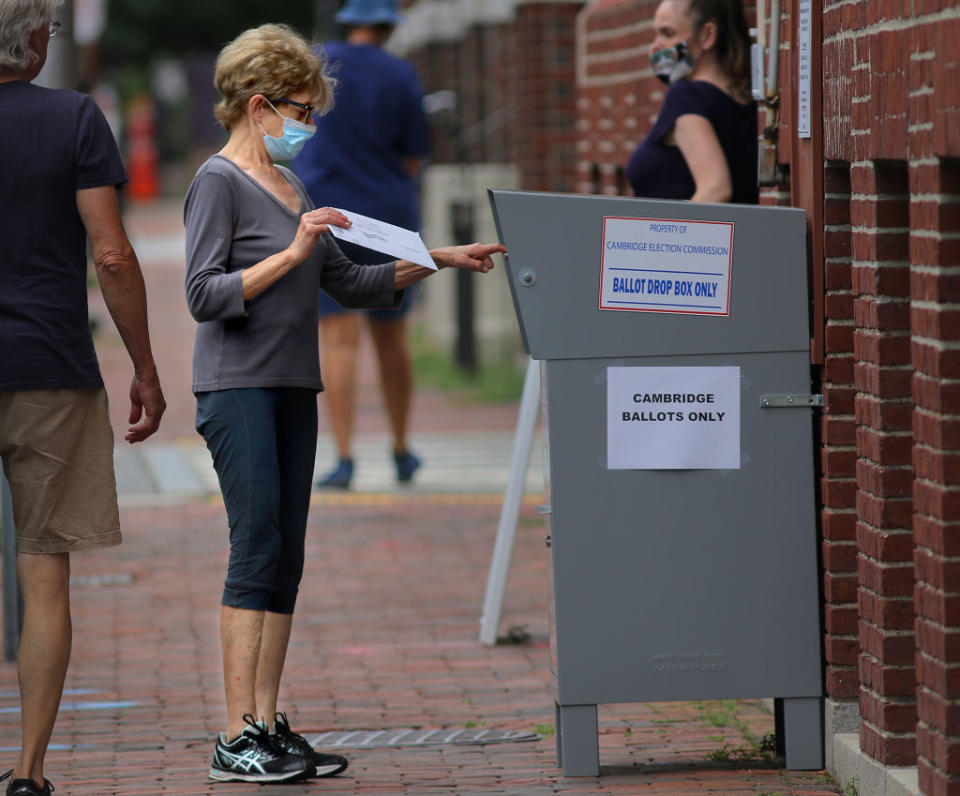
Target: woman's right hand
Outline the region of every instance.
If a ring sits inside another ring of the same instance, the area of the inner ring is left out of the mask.
[[[329,231],[330,225],[346,228],[350,227],[352,223],[344,214],[330,207],[324,207],[305,213],[300,217],[300,221],[295,238],[288,248],[297,263],[303,262],[312,252],[321,236]]]

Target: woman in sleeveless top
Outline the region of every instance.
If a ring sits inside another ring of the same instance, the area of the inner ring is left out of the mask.
[[[655,124],[628,161],[626,175],[636,196],[709,202],[757,203],[757,107],[750,95],[750,42],[741,0],[662,0],[654,16],[655,37],[651,47],[651,67],[658,78],[670,86]]]

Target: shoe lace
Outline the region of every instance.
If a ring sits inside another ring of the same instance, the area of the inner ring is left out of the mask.
[[[275,715],[275,734],[288,745],[303,751],[313,751],[312,746],[307,742],[305,738],[291,729],[285,713],[278,711]]]
[[[254,730],[248,735],[257,745],[262,751],[267,752],[274,756],[281,756],[285,754],[284,750],[280,748],[272,741],[268,732],[258,723],[253,715],[249,714],[245,714],[241,717],[247,725]]]

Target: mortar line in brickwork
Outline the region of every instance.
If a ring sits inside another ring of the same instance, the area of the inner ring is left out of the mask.
[[[649,44],[644,44],[628,49],[618,50],[612,53],[604,53],[588,54],[584,56],[584,63],[588,70],[591,65],[612,63],[618,61],[648,55],[650,50]]]
[[[924,264],[913,264],[912,267],[918,274],[927,274],[939,276],[952,276],[960,274],[960,266],[953,266],[941,267]]]
[[[643,21],[613,28],[607,28],[599,30],[587,30],[584,38],[587,43],[593,43],[632,34],[642,30],[648,30],[652,28],[653,24],[652,18]]]
[[[922,26],[949,20],[960,19],[960,7],[949,7],[934,13],[872,23],[866,26],[841,31],[824,40],[824,44],[843,41],[854,41],[881,33],[903,31],[909,31]]]
[[[862,624],[868,625],[881,631],[883,636],[887,637],[904,638],[914,637],[917,634],[912,630],[905,630],[887,629],[873,622],[868,621],[860,615],[859,619]],[[862,654],[878,660],[877,656],[862,650]]]
[[[910,740],[914,739],[916,734],[915,731],[901,733],[903,732],[895,732],[881,729],[878,725],[863,719],[864,723],[870,724],[876,733],[884,738]]]
[[[944,341],[936,338],[932,338],[917,336],[913,336],[912,340],[917,343],[921,343],[927,345],[940,351],[947,351],[960,350],[960,341]]]
[[[824,13],[842,8],[851,5],[860,5],[863,0],[841,0],[840,2],[824,5],[823,10]]]
[[[883,234],[904,233],[912,232],[909,226],[888,227],[878,226],[850,225],[850,230],[854,233],[865,233],[870,234],[879,233]],[[896,199],[908,199],[907,195],[890,197]],[[875,201],[883,201],[882,198],[870,198],[871,203]]]
[[[927,192],[923,193],[915,193],[910,196],[910,200],[912,204],[926,203],[947,204],[952,204],[960,202],[960,194]]]
[[[912,306],[918,309],[945,310],[955,310],[960,309],[960,303],[954,302],[940,302],[916,300],[912,302]]]
[[[916,547],[928,552],[939,561],[945,563],[951,563],[960,562],[960,556],[945,556],[926,546],[917,543]],[[930,625],[934,625],[938,627],[954,627],[942,625],[930,618],[919,615],[918,620]],[[960,634],[960,628],[953,628],[953,632]],[[926,581],[919,580],[919,582],[926,584]],[[955,594],[959,592],[949,592],[947,593]]]
[[[907,158],[907,162],[909,166],[922,165],[941,166],[941,159],[937,157],[927,157],[925,158]],[[871,159],[869,160],[851,161],[848,167],[852,170],[856,168],[868,169],[872,172],[875,166],[875,161]],[[863,130],[858,132],[869,133],[869,130]]]
[[[865,686],[860,686],[863,690],[880,697],[882,701],[888,704],[903,705],[912,705],[916,704],[916,698],[900,696],[886,695],[876,689]],[[883,667],[885,671],[898,670],[909,671],[914,668],[911,666],[897,666],[884,663]]]
[[[915,229],[911,231],[914,237],[944,241],[956,240],[960,240],[960,232],[945,232],[934,230]]]
[[[875,194],[856,192],[849,195],[850,201],[864,201],[873,202],[877,201],[900,200],[910,199],[910,193],[881,193]]]
[[[919,484],[931,486],[940,491],[949,492],[960,492],[960,485],[945,484],[945,483],[934,481],[917,476],[914,480]],[[944,418],[955,417],[960,417],[960,415],[945,415]],[[928,516],[933,517],[934,515],[923,514],[922,516]]]
[[[903,562],[888,562],[863,553],[864,557],[873,561],[878,568],[891,570],[896,569],[911,569],[915,566],[913,561]],[[886,599],[895,597],[892,595],[888,595],[884,596],[884,592],[864,586],[862,587]],[[896,595],[895,599],[904,599],[905,595]],[[862,524],[868,525],[866,522]]]
[[[857,298],[869,299],[876,304],[910,304],[910,297],[896,297],[883,295],[869,294],[860,294]],[[872,263],[864,261],[855,261],[852,267],[881,267],[886,264],[880,263]],[[908,330],[888,330],[891,334]],[[888,264],[887,265],[902,267],[902,264]]]

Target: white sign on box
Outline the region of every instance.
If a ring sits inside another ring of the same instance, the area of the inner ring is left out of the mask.
[[[739,469],[741,460],[740,441],[740,368],[736,366],[702,367],[639,367],[618,366],[607,368],[607,469]]]
[[[734,223],[675,219],[604,217],[604,228],[599,309],[715,315],[729,316],[729,307]]]

